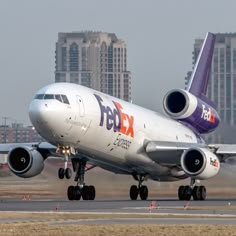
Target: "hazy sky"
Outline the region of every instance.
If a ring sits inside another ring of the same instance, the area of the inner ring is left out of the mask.
[[[120,38],[126,40],[128,53],[128,68],[132,74],[132,99],[137,104],[157,110],[162,111],[162,98],[168,90],[178,87],[184,87],[184,79],[187,71],[191,69],[193,44],[195,38],[204,37],[207,31],[216,32],[236,32],[236,0],[217,1],[213,0],[134,0],[43,0],[39,1],[35,0],[0,0],[0,106],[0,125],[2,116],[10,117],[9,121],[16,120],[29,124],[28,113],[28,106],[32,97],[40,87],[54,82],[55,56],[55,45],[59,32],[66,32],[86,30],[113,32]]]

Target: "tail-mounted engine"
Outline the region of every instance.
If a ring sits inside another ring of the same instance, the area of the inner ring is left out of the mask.
[[[8,165],[10,170],[16,175],[20,177],[25,178],[33,177],[39,174],[40,174],[44,167],[44,159],[42,155],[36,150],[29,147],[18,147],[11,150],[8,155]]]
[[[196,178],[197,179],[206,179],[210,178],[214,176],[219,173],[220,167],[220,163],[218,157],[213,153],[209,150],[205,148],[190,148],[183,153],[181,157],[181,166],[187,176]]]
[[[207,133],[212,131],[218,127],[220,119],[218,114],[214,108],[209,105],[201,99],[186,91],[181,89],[177,89],[169,91],[164,98],[163,104],[165,112],[172,118],[183,122],[188,124],[200,133]]]

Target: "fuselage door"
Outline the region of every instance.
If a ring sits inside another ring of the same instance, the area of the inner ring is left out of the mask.
[[[85,113],[85,109],[84,104],[82,98],[78,95],[75,97],[77,98],[77,102],[79,107],[79,113],[80,117],[84,117]]]

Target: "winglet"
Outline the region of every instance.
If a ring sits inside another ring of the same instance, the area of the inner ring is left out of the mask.
[[[208,82],[209,78],[212,59],[214,48],[215,39],[215,35],[209,32],[208,32],[206,36],[202,47],[195,65],[190,81],[188,85],[188,89],[187,90],[191,93],[205,101],[209,104],[210,102],[215,108],[215,106],[212,101],[209,100],[206,96]]]

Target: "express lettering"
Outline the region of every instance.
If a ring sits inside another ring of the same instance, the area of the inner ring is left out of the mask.
[[[124,149],[128,149],[131,143],[132,142],[121,137],[121,134],[119,134],[113,144],[115,146],[120,147]]]
[[[207,121],[211,123],[215,123],[215,118],[216,118],[214,113],[213,112],[211,108],[208,108],[208,110],[204,104],[202,104],[202,113],[201,118],[202,118]]]
[[[113,102],[114,106],[113,108],[104,105],[103,103],[103,99],[98,95],[94,94],[98,102],[100,108],[101,114],[100,124],[98,125],[103,126],[105,122],[106,124],[106,128],[109,130],[113,129],[115,133],[116,132],[119,132],[127,136],[135,137],[134,136],[134,131],[133,127],[134,121],[134,117],[127,114],[123,112],[123,108],[121,104],[117,102]]]

